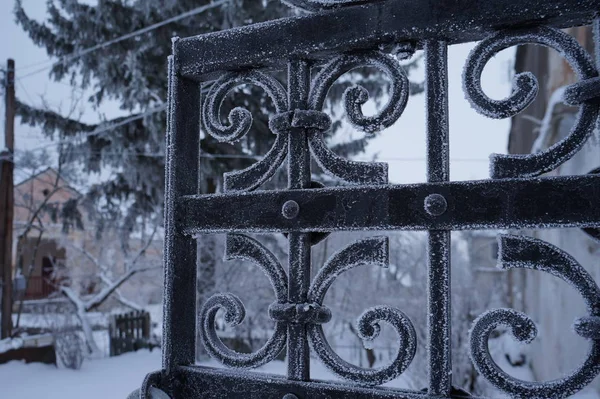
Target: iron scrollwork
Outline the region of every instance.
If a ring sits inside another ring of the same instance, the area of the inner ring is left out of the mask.
[[[269,127],[277,137],[273,146],[261,161],[244,170],[225,174],[225,191],[246,191],[256,189],[272,175],[288,154],[289,135],[297,128],[306,131],[312,156],[325,172],[346,182],[357,184],[387,184],[387,164],[349,161],[335,154],[325,145],[324,134],[331,126],[331,119],[323,112],[326,96],[336,80],[353,69],[366,66],[378,68],[388,76],[391,82],[388,102],[377,115],[365,117],[361,108],[368,100],[368,91],[359,85],[345,90],[343,104],[348,119],[355,128],[370,135],[393,125],[402,114],[407,104],[409,81],[396,58],[378,51],[339,55],[326,63],[312,80],[306,109],[290,109],[285,88],[276,79],[258,71],[227,73],[213,85],[204,103],[204,124],[208,133],[220,140],[232,142],[240,139],[251,129],[252,117],[247,110],[236,108],[229,113],[229,126],[222,125],[219,120],[220,106],[228,92],[239,85],[249,83],[262,87],[275,104],[276,114],[270,118]],[[416,353],[416,340],[413,324],[399,309],[380,305],[366,311],[358,318],[358,333],[366,341],[378,337],[381,321],[390,324],[398,334],[400,344],[394,360],[389,365],[375,369],[363,369],[341,359],[328,344],[322,326],[331,319],[331,311],[322,304],[326,293],[338,274],[366,263],[387,267],[387,238],[371,238],[354,243],[332,256],[316,276],[309,290],[307,303],[297,304],[287,302],[287,275],[273,255],[254,239],[237,234],[228,236],[226,257],[249,260],[259,265],[269,277],[277,298],[269,308],[269,315],[275,322],[275,332],[263,348],[252,354],[239,354],[226,347],[217,336],[214,324],[217,309],[226,310],[225,321],[232,326],[242,322],[245,311],[241,300],[232,294],[216,294],[205,303],[201,312],[201,335],[208,352],[223,364],[233,367],[254,368],[271,361],[283,348],[287,339],[286,324],[304,322],[314,351],[326,366],[338,376],[365,385],[379,385],[394,379],[405,371]],[[470,54],[464,73],[464,87],[467,97],[478,112],[492,118],[509,118],[524,110],[537,97],[538,85],[534,75],[527,73],[516,75],[512,95],[504,100],[491,100],[483,91],[480,80],[483,69],[492,56],[505,48],[526,43],[542,44],[560,52],[574,68],[582,82],[565,89],[567,102],[581,106],[577,121],[569,136],[546,151],[531,155],[492,155],[492,178],[531,177],[553,169],[570,158],[585,142],[590,135],[598,116],[598,108],[589,92],[599,78],[590,56],[569,35],[555,29],[541,27],[524,31],[502,31],[484,40]],[[479,372],[495,386],[509,394],[542,397],[558,389],[568,395],[589,382],[600,372],[600,350],[594,340],[587,361],[569,377],[546,383],[529,383],[517,380],[500,371],[489,355],[487,340],[492,331],[501,324],[510,326],[517,340],[530,342],[536,335],[535,325],[526,315],[512,310],[501,309],[487,312],[475,321],[471,336],[472,359]],[[580,335],[594,336],[600,301],[595,283],[573,259],[556,248],[522,237],[502,236],[501,255],[504,268],[525,267],[553,273],[582,289],[590,310],[590,317],[579,320],[576,324]],[[519,257],[524,243],[549,257],[540,265]],[[553,256],[567,266],[558,266],[550,262]]]
[[[365,116],[361,108],[369,99],[368,91],[359,85],[348,88],[343,95],[343,104],[349,121],[357,129],[368,134],[373,134],[390,126],[398,120],[407,105],[409,85],[408,78],[396,58],[378,51],[372,51],[337,56],[323,66],[311,82],[306,109],[291,109],[283,85],[274,78],[257,71],[232,72],[226,74],[214,83],[203,104],[203,123],[208,134],[222,141],[233,142],[240,139],[252,128],[252,117],[248,111],[239,107],[229,111],[229,125],[223,125],[219,118],[224,97],[234,88],[242,84],[254,84],[262,88],[273,101],[277,113],[269,119],[269,128],[277,137],[273,146],[261,161],[244,170],[225,174],[225,191],[247,191],[256,189],[269,178],[281,164],[284,158],[296,155],[288,153],[289,136],[301,129],[306,133],[312,155],[325,172],[346,182],[357,184],[384,184],[388,181],[387,164],[350,161],[335,154],[325,145],[324,134],[331,126],[331,119],[323,110],[327,94],[334,83],[343,75],[359,67],[374,67],[386,74],[390,81],[388,103],[374,116]],[[333,256],[316,277],[309,291],[307,303],[287,303],[288,278],[280,264],[268,250],[255,240],[242,235],[230,234],[227,239],[226,259],[243,259],[256,263],[269,277],[277,299],[269,308],[269,315],[275,322],[275,332],[263,348],[252,354],[239,354],[226,347],[217,336],[215,322],[217,310],[225,309],[225,322],[233,327],[243,321],[245,310],[241,300],[233,294],[216,294],[207,300],[200,313],[201,338],[209,354],[227,366],[242,368],[257,367],[274,359],[283,348],[287,339],[286,326],[291,323],[304,323],[316,353],[328,368],[341,377],[366,385],[380,385],[397,377],[408,367],[416,352],[416,335],[412,323],[400,310],[387,306],[379,306],[365,311],[358,321],[358,332],[364,340],[373,340],[380,334],[379,322],[386,322],[396,330],[400,338],[400,344],[395,359],[389,365],[375,370],[365,369],[347,363],[336,354],[327,343],[321,324],[329,321],[331,313],[322,303],[329,287],[340,273],[363,264],[372,263],[386,268],[389,262],[387,238],[381,237],[362,240],[351,245]],[[315,244],[320,240],[311,238],[311,245]]]
[[[309,98],[309,108],[315,110],[322,111],[328,91],[336,80],[346,73],[358,67],[367,66],[376,67],[387,74],[391,82],[389,99],[386,105],[377,115],[366,117],[362,114],[361,106],[367,102],[369,98],[368,91],[360,86],[349,87],[345,92],[343,102],[348,119],[354,127],[368,134],[373,134],[390,126],[398,120],[406,107],[408,99],[409,83],[406,74],[394,57],[378,52],[372,52],[363,54],[345,55],[336,58],[326,64],[313,81]],[[388,182],[388,167],[386,163],[374,162],[370,163],[351,161],[338,156],[327,147],[321,131],[309,131],[310,148],[315,159],[321,168],[331,175],[350,183],[361,184],[384,184]]]
[[[538,27],[531,29],[502,31],[481,41],[471,53],[464,71],[463,82],[467,98],[479,113],[492,118],[506,118],[515,116],[531,104],[538,94],[538,83],[536,77],[529,72],[517,74],[514,78],[512,94],[504,100],[493,100],[486,96],[481,87],[481,75],[486,63],[498,52],[512,46],[526,44],[544,45],[559,52],[572,67],[580,81],[565,88],[562,100],[567,104],[580,107],[576,120],[568,136],[544,151],[528,155],[491,155],[491,178],[535,177],[558,167],[577,153],[590,137],[596,125],[600,109],[596,100],[599,84],[598,72],[591,57],[572,36],[560,30],[546,27]],[[479,373],[497,388],[513,396],[530,398],[567,397],[579,391],[593,380],[600,372],[600,348],[597,339],[600,304],[600,291],[593,279],[570,255],[551,245],[539,240],[523,236],[501,235],[499,239],[499,265],[502,269],[525,268],[549,273],[562,279],[577,289],[584,298],[590,315],[575,321],[575,330],[580,336],[590,339],[591,345],[586,358],[579,368],[566,377],[546,382],[530,382],[516,379],[500,369],[489,354],[488,341],[493,330],[502,325],[510,328],[516,340],[529,344],[537,335],[536,325],[526,314],[510,309],[495,309],[482,314],[474,323],[471,333],[471,357]],[[583,229],[594,238],[597,233],[597,229]]]
[[[393,56],[376,51],[357,54],[343,55],[333,59],[323,67],[313,80],[308,101],[308,109],[289,109],[285,90],[278,80],[259,71],[228,73],[215,82],[207,95],[203,105],[203,124],[207,132],[216,139],[233,143],[248,133],[252,125],[252,115],[245,109],[237,107],[229,112],[229,125],[223,125],[219,118],[221,105],[226,95],[234,88],[243,84],[254,84],[264,89],[275,105],[276,113],[269,119],[269,127],[277,136],[273,145],[262,160],[244,170],[225,173],[224,178],[224,191],[247,191],[256,189],[271,177],[286,157],[289,137],[293,129],[302,128],[307,130],[311,151],[316,162],[330,175],[350,183],[361,184],[383,184],[388,183],[387,164],[376,162],[361,162],[348,160],[339,156],[329,149],[325,143],[323,135],[331,126],[331,121],[328,115],[323,112],[324,103],[329,90],[336,80],[346,73],[356,68],[370,66],[378,68],[390,78],[389,100],[382,110],[372,116],[364,116],[360,107],[369,100],[368,91],[359,85],[348,88],[345,92],[343,100],[348,119],[355,128],[368,134],[373,134],[390,126],[398,120],[405,109],[408,99],[409,82],[405,72]]]
[[[212,296],[205,302],[200,312],[199,323],[200,335],[207,352],[214,358],[226,366],[240,368],[254,368],[274,360],[284,347],[287,337],[287,331],[284,323],[276,321],[273,335],[257,352],[250,354],[242,354],[228,348],[221,340],[217,334],[215,324],[216,313],[222,308],[225,312],[224,320],[228,325],[233,326],[239,325],[245,317],[245,309],[243,303],[236,295],[229,293],[224,294],[220,293]],[[277,303],[285,303],[288,285],[287,276],[283,268],[272,253],[257,241],[247,236],[236,234],[229,234],[227,238],[225,260],[240,259],[252,262],[260,268],[267,276],[274,290]]]
[[[537,336],[537,330],[535,324],[526,314],[510,309],[501,309],[491,310],[483,314],[474,322],[470,337],[471,355],[474,364],[479,373],[494,386],[514,397],[540,398],[565,398],[579,391],[593,380],[600,372],[600,341],[598,341],[598,322],[600,318],[600,290],[591,276],[576,260],[560,249],[538,239],[523,236],[509,235],[502,235],[498,237],[499,245],[499,266],[504,270],[522,268],[545,272],[560,278],[575,288],[583,296],[589,316],[576,320],[574,330],[581,336],[590,339],[591,345],[586,358],[579,368],[566,377],[548,382],[530,382],[517,379],[504,372],[494,361],[489,352],[488,341],[493,330],[502,325],[510,328],[514,337],[520,342],[529,343]]]
[[[219,117],[222,104],[227,94],[236,87],[245,84],[253,84],[262,88],[272,100],[278,114],[288,109],[287,95],[286,91],[278,80],[260,71],[246,71],[248,72],[229,73],[225,74],[212,85],[203,104],[203,126],[210,135],[220,141],[234,142],[240,139],[250,131],[253,120],[252,114],[244,108],[237,107],[230,111],[228,118],[230,125],[223,125]],[[270,178],[281,164],[286,155],[288,136],[284,134],[278,134],[272,147],[267,153],[262,160],[243,170],[224,174],[224,191],[241,191],[254,189],[258,187]]]
[[[303,323],[307,325],[309,336],[316,354],[331,371],[341,377],[365,385],[379,385],[394,379],[403,373],[410,364],[416,352],[416,335],[414,327],[408,317],[398,309],[388,306],[377,306],[367,310],[359,317],[357,324],[360,337],[367,342],[378,338],[381,322],[389,323],[399,335],[399,346],[395,358],[389,365],[375,369],[367,369],[350,364],[339,357],[328,344],[321,324],[327,323],[331,318],[331,311],[322,304],[329,288],[339,275],[358,266],[371,264],[381,267],[388,267],[389,263],[388,237],[374,237],[358,241],[331,256],[327,262],[314,279],[309,291],[308,300],[306,304],[293,304],[287,302],[287,275],[272,253],[254,239],[243,235],[231,234],[227,238],[226,259],[241,259],[254,262],[267,274],[276,294],[276,301],[269,308],[269,315],[275,322],[275,331],[264,347],[252,354],[240,354],[226,347],[218,337],[215,326],[215,315],[220,308],[225,310],[225,320],[228,325],[235,326],[244,321],[245,309],[240,299],[232,294],[215,294],[206,301],[200,313],[200,325],[202,342],[210,355],[226,366],[240,368],[253,368],[258,367],[274,359],[284,347],[287,337],[285,325],[289,323]]]
[[[380,330],[379,322],[386,322],[395,329],[399,337],[399,346],[394,359],[389,365],[374,369],[367,369],[356,366],[345,361],[338,356],[328,344],[322,327],[318,324],[308,324],[309,335],[316,353],[323,363],[333,372],[340,377],[365,385],[379,385],[392,380],[401,375],[411,363],[416,353],[416,335],[414,327],[408,317],[398,309],[388,306],[377,306],[365,311],[359,318],[357,323],[359,336],[366,341],[371,341],[378,337]],[[329,288],[337,277],[344,272],[365,264],[373,264],[384,268],[389,266],[388,238],[384,237],[374,237],[354,243],[334,254],[320,270],[313,282],[309,291],[309,301],[321,305]]]
[[[527,44],[536,44],[546,46],[559,52],[573,68],[580,81],[565,90],[565,98],[568,103],[580,105],[580,111],[569,135],[546,150],[534,154],[522,155],[509,155],[495,154],[491,155],[491,165],[490,169],[492,178],[516,178],[535,177],[554,169],[571,158],[585,143],[593,132],[599,113],[599,108],[592,98],[581,96],[589,91],[589,86],[598,88],[598,72],[591,57],[573,37],[557,29],[545,27],[538,27],[533,29],[501,31],[483,40],[474,48],[469,56],[464,70],[463,83],[465,95],[475,109],[482,115],[498,119],[513,117],[529,106],[538,94],[538,83],[536,77],[530,72],[517,74],[514,78],[512,93],[508,98],[501,100],[490,99],[481,88],[481,75],[486,64],[496,53],[513,46]]]
[[[517,17],[518,0],[503,0],[509,11],[488,2],[465,1],[464,9],[451,4],[429,4],[432,10],[422,14],[403,0],[283,0],[288,4],[306,12],[291,18],[180,41],[170,61],[170,98],[166,227],[169,233],[165,250],[167,277],[165,325],[170,327],[194,302],[181,294],[192,287],[176,280],[191,270],[191,234],[213,232],[196,205],[217,200],[195,195],[196,176],[183,176],[195,165],[194,152],[186,158],[187,141],[200,140],[190,126],[202,125],[206,133],[220,141],[237,142],[253,129],[252,113],[241,107],[233,108],[222,121],[222,106],[231,91],[248,84],[260,87],[270,99],[276,112],[269,116],[268,128],[275,136],[274,143],[261,160],[242,170],[225,173],[219,208],[258,199],[272,200],[270,211],[260,214],[273,230],[284,233],[289,242],[289,266],[286,270],[263,244],[241,233],[259,233],[264,225],[245,218],[243,226],[228,218],[220,231],[227,232],[225,258],[251,262],[266,274],[275,295],[267,313],[274,323],[271,337],[255,353],[241,354],[227,347],[217,335],[218,312],[222,310],[225,323],[233,327],[243,322],[246,311],[242,300],[232,293],[213,294],[202,306],[196,326],[208,354],[228,367],[251,369],[273,361],[287,345],[287,379],[194,367],[189,338],[184,346],[174,338],[191,330],[189,320],[166,333],[165,375],[144,388],[163,387],[175,397],[222,397],[233,392],[227,383],[245,381],[257,397],[282,398],[301,392],[309,397],[412,398],[459,396],[452,386],[450,287],[450,230],[478,228],[471,219],[457,216],[458,195],[451,195],[458,182],[449,182],[448,78],[447,53],[450,44],[484,39],[469,54],[462,80],[466,97],[479,114],[495,119],[512,118],[533,103],[539,91],[537,78],[530,72],[516,74],[510,96],[495,101],[482,90],[481,76],[490,58],[506,48],[533,43],[555,49],[572,67],[579,81],[564,88],[563,102],[580,109],[569,135],[544,151],[527,155],[491,155],[491,181],[459,184],[470,201],[485,198],[479,211],[487,229],[545,225],[579,227],[594,238],[600,237],[597,220],[584,220],[589,215],[540,212],[519,213],[531,198],[532,187],[520,187],[522,182],[558,186],[558,180],[538,178],[572,158],[589,139],[600,115],[600,76],[591,56],[575,39],[559,29],[577,22],[581,26],[595,19],[596,41],[600,35],[597,1],[544,0]],[[398,334],[399,348],[389,364],[371,370],[344,361],[328,343],[323,325],[330,321],[333,313],[324,303],[327,292],[340,274],[362,265],[389,266],[388,237],[371,237],[352,243],[330,257],[311,281],[311,248],[334,231],[356,228],[352,218],[334,225],[358,192],[365,196],[381,193],[381,199],[361,208],[381,203],[382,212],[366,216],[368,230],[403,228],[429,231],[428,363],[430,368],[427,392],[373,389],[402,375],[415,357],[417,342],[413,323],[401,310],[388,306],[374,306],[358,317],[357,332],[365,342],[377,339],[385,322]],[[575,320],[574,332],[591,343],[583,363],[567,377],[547,382],[525,382],[509,376],[492,359],[488,346],[491,334],[498,326],[507,326],[519,342],[530,343],[538,333],[531,317],[512,309],[490,310],[475,320],[470,335],[470,352],[475,369],[497,389],[514,397],[563,398],[580,390],[600,374],[600,290],[590,275],[570,255],[543,241],[522,236],[500,235],[499,264],[504,269],[523,268],[550,273],[578,289],[587,306],[587,316]],[[410,82],[398,59],[412,55],[417,47],[425,52],[428,183],[405,195],[387,196],[388,165],[380,162],[358,162],[339,156],[327,146],[327,134],[333,125],[325,103],[333,85],[357,67],[375,68],[389,79],[387,102],[375,115],[366,116],[363,110],[370,93],[359,84],[345,90],[341,103],[347,121],[358,131],[370,136],[395,124],[407,107]],[[355,384],[351,386],[310,380],[310,348],[332,373]],[[242,193],[259,189],[287,160],[288,190],[276,193]],[[361,29],[289,39],[298,28],[327,26],[323,20],[334,26],[361,24]],[[311,181],[311,160],[330,176],[354,186],[328,188]],[[343,191],[344,195],[326,198],[334,204],[312,221],[309,206],[319,206],[324,193]],[[183,230],[181,209],[194,211],[204,225],[193,230]],[[288,64],[287,86],[261,68]],[[240,55],[227,52],[223,58],[217,47],[232,40],[247,50]],[[222,73],[202,100],[197,83],[218,73]],[[277,37],[276,50],[262,48],[262,40],[279,32],[288,32]],[[572,179],[562,176],[554,199],[559,202]],[[403,11],[415,19],[415,26],[396,26]],[[569,204],[593,203],[598,194],[579,198]],[[246,395],[246,385],[232,393],[236,398]],[[419,204],[408,207],[411,217],[397,210],[407,204]],[[202,382],[187,390],[180,388],[192,381]],[[376,35],[364,35],[377,22]],[[212,60],[199,66],[201,54]],[[384,52],[396,46],[396,57]],[[200,100],[201,116],[193,115]],[[596,184],[591,176],[585,187]],[[508,199],[494,200],[506,192]]]

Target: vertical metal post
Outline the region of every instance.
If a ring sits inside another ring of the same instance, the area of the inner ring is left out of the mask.
[[[6,100],[5,129],[5,146],[7,150],[1,155],[10,157],[10,159],[1,160],[0,191],[0,232],[0,266],[2,285],[0,338],[6,338],[10,336],[12,331],[12,245],[13,220],[14,184],[13,175],[14,165],[13,161],[14,143],[15,93],[15,61],[9,58],[7,65],[5,91]]]
[[[196,329],[196,299],[194,294],[196,290],[196,244],[194,239],[181,233],[176,227],[174,208],[175,200],[180,196],[197,194],[198,188],[199,125],[200,85],[196,82],[180,77],[177,72],[177,60],[177,55],[169,57],[169,105],[167,122],[165,209],[165,288],[163,300],[164,317],[163,338],[163,369],[170,375],[174,368],[181,365],[192,365],[195,361]]]
[[[428,240],[428,328],[429,394],[445,396],[450,393],[452,382],[451,373],[452,369],[451,358],[451,301],[450,230],[430,230]],[[440,182],[449,181],[449,144],[447,43],[438,41],[427,41],[425,45],[426,69],[426,94],[427,104],[426,108],[427,128],[427,172],[428,182]]]
[[[289,243],[289,286],[288,299],[290,303],[306,303],[310,283],[311,255],[310,233],[292,233],[288,235]],[[306,131],[302,129],[292,129],[289,140],[288,163],[288,189],[295,189],[309,188],[311,179],[310,170],[310,156]],[[306,326],[302,324],[290,324],[288,328],[288,343],[287,347],[288,369],[288,379],[306,381],[310,379],[309,361],[310,357]],[[289,110],[306,109],[310,84],[310,67],[305,60],[290,60],[288,70],[288,80]]]

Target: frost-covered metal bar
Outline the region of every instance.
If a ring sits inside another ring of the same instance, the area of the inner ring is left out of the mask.
[[[169,374],[177,366],[194,364],[196,349],[196,313],[196,240],[184,235],[177,227],[178,222],[175,217],[174,207],[177,197],[198,193],[198,175],[199,121],[198,105],[200,101],[200,85],[195,82],[177,75],[173,64],[178,59],[169,57],[169,96],[166,173],[165,226],[165,270],[163,342],[163,369]]]
[[[175,53],[179,60],[178,70],[183,76],[197,79],[214,72],[248,67],[283,66],[290,56],[300,56],[312,59],[321,59],[333,54],[351,50],[370,49],[379,45],[410,41],[420,46],[428,39],[446,40],[451,44],[479,40],[500,29],[537,24],[547,25],[561,28],[587,24],[591,22],[600,8],[600,0],[528,0],[525,7],[523,0],[502,0],[492,1],[470,0],[450,0],[427,2],[408,0],[372,1],[366,5],[316,13],[304,16],[279,20],[183,39],[176,44]]]
[[[311,280],[310,272],[311,268],[311,252],[310,233],[292,232],[288,235],[289,249],[289,258],[288,269],[289,279],[288,298],[290,304],[302,304],[307,302],[307,296]],[[306,130],[301,128],[293,128],[290,133],[288,152],[288,187],[291,190],[310,188],[310,155]],[[308,381],[310,377],[310,352],[307,336],[306,324],[300,323],[289,323],[288,328],[287,363],[288,371],[288,378],[295,380]],[[306,109],[310,86],[310,66],[306,61],[297,59],[289,62],[288,70],[289,110]],[[280,211],[284,218],[294,219],[299,209],[297,204],[293,202],[285,202]]]
[[[178,398],[193,399],[322,399],[434,399],[426,393],[396,389],[363,387],[327,381],[304,382],[287,380],[279,376],[257,373],[244,373],[234,370],[205,368],[200,374],[194,367],[183,367],[178,369],[175,378],[187,382],[178,386]],[[465,396],[450,396],[450,398],[465,399]],[[284,396],[291,391],[295,392],[294,396]],[[473,396],[468,399],[484,399]],[[438,395],[435,399],[441,398]]]
[[[452,385],[451,330],[451,282],[450,251],[451,239],[449,230],[434,229],[428,231],[428,347],[429,395],[449,395]],[[426,41],[425,46],[427,147],[427,182],[436,183],[449,181],[449,144],[447,43],[440,41]],[[424,198],[424,210],[433,217],[443,215],[447,209],[447,201],[442,194],[435,192]]]
[[[365,186],[360,188],[342,187],[281,191],[269,191],[214,195],[188,196],[178,199],[176,208],[179,229],[186,234],[196,234],[206,232],[257,232],[369,230],[482,229],[503,229],[541,226],[546,228],[561,227],[600,227],[600,175],[584,175],[580,176],[538,178],[534,179],[511,179],[405,185]],[[425,197],[436,193],[443,195],[447,203],[447,209],[441,216],[431,216],[424,208]],[[291,200],[299,204],[299,211],[295,220],[286,219],[281,212],[283,204]]]

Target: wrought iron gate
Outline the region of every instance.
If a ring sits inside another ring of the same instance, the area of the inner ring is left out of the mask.
[[[598,122],[600,83],[597,50],[596,61],[570,36],[559,29],[594,23],[598,50],[600,0],[451,0],[429,1],[401,0],[286,0],[315,13],[174,41],[170,62],[170,89],[167,172],[163,370],[148,377],[143,387],[156,386],[175,398],[422,398],[463,397],[452,389],[450,333],[450,230],[579,227],[597,236],[600,225],[600,176],[538,177],[570,159],[586,142]],[[490,161],[491,180],[449,182],[447,46],[481,40],[467,60],[463,78],[465,95],[479,113],[492,118],[511,118],[529,105],[537,95],[537,81],[531,73],[517,74],[511,96],[503,100],[491,100],[481,88],[481,74],[489,59],[504,48],[531,43],[556,49],[575,70],[580,80],[565,91],[565,102],[580,107],[578,118],[569,136],[545,151],[529,155],[492,155]],[[383,305],[366,310],[357,322],[363,339],[376,339],[380,322],[389,323],[398,333],[400,348],[393,363],[378,369],[365,369],[346,363],[329,346],[321,326],[332,318],[322,299],[338,274],[365,263],[388,265],[388,243],[385,236],[355,242],[333,256],[314,277],[310,275],[311,246],[328,234],[345,230],[428,230],[428,343],[417,342],[411,321],[398,309]],[[326,146],[323,137],[332,122],[322,108],[328,91],[337,78],[356,67],[372,66],[387,74],[392,82],[389,101],[379,114],[365,117],[360,107],[369,99],[366,90],[356,85],[344,94],[345,112],[355,128],[371,134],[391,126],[401,115],[408,101],[408,80],[397,59],[410,57],[417,48],[425,50],[428,183],[409,185],[388,185],[387,164],[354,162],[337,156]],[[600,290],[592,278],[571,256],[545,242],[523,236],[501,235],[499,257],[502,268],[527,268],[554,274],[578,289],[586,302],[590,316],[575,321],[575,332],[590,340],[590,351],[579,369],[563,379],[542,383],[518,381],[497,367],[488,352],[488,338],[497,325],[507,325],[519,341],[528,342],[537,334],[532,320],[522,313],[506,309],[488,311],[476,320],[470,335],[472,361],[481,375],[504,393],[523,398],[564,398],[587,386],[600,371]],[[228,233],[226,256],[256,263],[269,277],[276,297],[268,312],[275,323],[274,334],[257,353],[239,354],[226,347],[216,334],[214,323],[218,308],[226,310],[226,322],[235,325],[244,319],[244,305],[234,294],[215,294],[202,307],[198,324],[203,345],[214,358],[235,370],[214,369],[195,366],[196,324],[196,233]],[[230,111],[228,125],[220,121],[220,105],[227,93],[242,84],[257,84],[270,96],[277,110],[269,125],[276,138],[273,146],[261,161],[244,170],[225,174],[223,194],[198,196],[199,125],[218,140],[235,141],[249,132],[253,116],[241,107]],[[428,345],[429,383],[426,392],[401,391],[376,387],[401,375],[415,355],[416,345]],[[289,241],[289,275],[270,252],[243,232],[286,233]],[[287,344],[288,378],[236,371],[271,361]],[[317,357],[348,384],[312,381],[309,369],[309,342]],[[329,174],[350,184],[333,188],[311,185],[311,157]],[[287,156],[288,190],[256,191],[281,165]],[[269,73],[287,66],[287,86]],[[214,80],[209,93],[201,99],[200,83]]]

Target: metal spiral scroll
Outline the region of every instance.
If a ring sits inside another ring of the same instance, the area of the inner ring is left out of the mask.
[[[543,241],[529,237],[509,235],[500,235],[499,240],[499,264],[502,269],[523,268],[546,272],[562,279],[577,289],[584,299],[589,316],[575,321],[575,333],[592,341],[586,358],[579,368],[566,377],[548,382],[530,382],[517,379],[509,375],[499,368],[489,353],[488,342],[494,329],[501,325],[511,328],[514,336],[518,341],[529,343],[536,337],[537,330],[533,321],[525,314],[509,309],[498,309],[489,311],[480,316],[474,323],[470,336],[471,356],[476,368],[492,385],[514,397],[533,398],[565,398],[577,392],[590,383],[600,372],[600,300],[600,290],[593,279],[579,263],[565,252]]]
[[[344,94],[343,99],[344,107],[349,121],[357,129],[369,134],[373,134],[391,126],[400,118],[407,104],[409,92],[409,82],[405,72],[394,57],[377,51],[363,53],[343,55],[334,59],[324,66],[312,82],[308,105],[311,110],[322,111],[327,94],[336,80],[346,73],[356,68],[370,66],[375,67],[386,73],[390,80],[390,87],[389,100],[383,109],[377,114],[373,116],[364,116],[361,108],[369,99],[368,91],[364,87],[356,85],[347,89]],[[347,182],[359,184],[384,184],[388,182],[388,171],[387,164],[374,162],[373,163],[350,161],[337,155],[326,146],[322,133],[314,129],[309,135],[309,140],[312,153],[318,163],[326,172]]]
[[[379,385],[392,380],[402,374],[411,363],[416,351],[416,336],[414,328],[408,317],[398,309],[387,306],[377,306],[364,312],[358,319],[358,331],[361,339],[371,341],[378,337],[380,330],[379,322],[385,322],[391,325],[397,332],[399,336],[399,347],[395,358],[389,365],[374,369],[365,369],[346,362],[335,353],[328,343],[322,328],[320,324],[308,324],[307,328],[314,350],[323,363],[334,373],[343,378],[365,385]],[[386,268],[389,264],[388,237],[374,237],[355,242],[333,255],[319,272],[312,283],[308,296],[309,302],[321,305],[330,286],[340,274],[361,265],[372,264]]]
[[[387,163],[351,161],[337,155],[327,147],[323,135],[331,126],[331,119],[322,111],[327,94],[336,80],[346,73],[356,68],[369,66],[377,68],[384,72],[390,79],[389,101],[377,115],[365,116],[362,111],[362,107],[369,99],[368,91],[360,86],[354,86],[346,90],[343,97],[344,106],[348,119],[357,129],[369,134],[373,134],[390,126],[400,118],[407,104],[409,92],[409,81],[399,62],[393,57],[378,51],[371,51],[355,54],[348,54],[334,58],[321,69],[312,82],[307,109],[289,109],[286,90],[278,80],[260,71],[229,72],[224,75],[213,84],[203,103],[202,122],[208,134],[220,141],[234,142],[242,138],[251,128],[253,120],[251,113],[244,108],[236,107],[230,111],[228,116],[229,124],[223,124],[220,119],[221,107],[226,97],[234,88],[244,84],[253,84],[262,88],[273,101],[276,113],[270,118],[269,127],[276,136],[273,146],[261,160],[245,169],[224,174],[224,191],[246,191],[256,189],[270,178],[280,166],[287,154],[289,136],[294,128],[305,129],[308,133],[311,151],[316,161],[325,172],[346,182],[358,184],[386,184],[388,180],[388,168]]]
[[[236,107],[228,113],[229,125],[225,125],[221,122],[220,115],[221,107],[227,95],[236,87],[246,84],[253,84],[262,88],[272,100],[277,114],[287,111],[288,106],[286,90],[277,79],[259,71],[246,71],[244,72],[231,72],[224,75],[212,85],[203,104],[202,119],[204,128],[211,136],[220,141],[234,142],[240,139],[250,131],[253,121],[252,114],[244,108]],[[233,191],[250,190],[258,187],[270,178],[285,158],[288,140],[288,135],[278,134],[272,147],[262,159],[248,168],[234,172],[224,173],[224,191]]]
[[[517,74],[514,78],[512,93],[507,99],[495,100],[488,97],[484,92],[481,85],[481,75],[486,64],[496,53],[513,46],[527,44],[536,44],[546,46],[557,51],[568,61],[580,80],[579,84],[572,85],[570,92],[574,93],[583,85],[596,84],[598,73],[590,56],[573,37],[559,30],[545,27],[539,27],[534,29],[499,32],[481,41],[470,54],[462,76],[465,95],[472,105],[480,114],[496,119],[509,118],[521,112],[534,101],[538,92],[538,81],[531,72]],[[569,135],[545,151],[528,155],[511,155],[491,154],[491,178],[515,178],[534,177],[554,169],[572,157],[585,143],[593,131],[598,116],[599,106],[591,102],[592,98],[568,99],[573,106],[575,102],[581,105],[576,121]]]
[[[274,360],[284,347],[287,339],[287,329],[284,323],[276,322],[274,333],[264,346],[254,353],[248,354],[236,352],[225,346],[216,333],[215,318],[219,309],[225,310],[225,322],[231,326],[239,325],[245,317],[245,307],[238,297],[230,293],[212,295],[202,307],[200,315],[200,331],[202,341],[208,353],[214,358],[228,367],[243,368],[252,368],[260,366]],[[287,277],[283,268],[272,253],[257,241],[247,236],[230,233],[227,237],[225,260],[240,259],[255,263],[267,275],[274,290],[277,303],[286,303],[287,293],[288,286]]]

